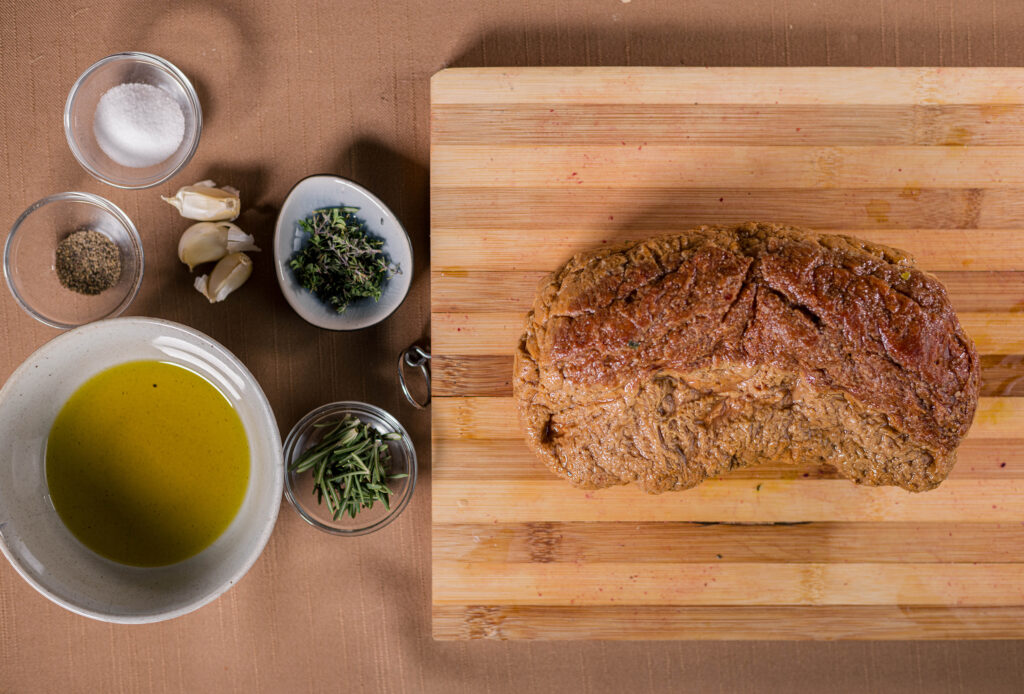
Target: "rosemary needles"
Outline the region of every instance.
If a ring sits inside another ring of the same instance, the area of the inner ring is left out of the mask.
[[[314,490],[318,503],[325,503],[333,519],[337,520],[347,513],[353,519],[360,510],[372,508],[379,501],[389,511],[391,490],[388,485],[389,480],[404,478],[407,474],[389,474],[391,457],[387,441],[401,439],[402,435],[398,433],[383,434],[349,413],[339,420],[320,423],[313,426],[327,430],[324,435],[291,464],[290,469],[296,473],[310,471],[313,476]]]

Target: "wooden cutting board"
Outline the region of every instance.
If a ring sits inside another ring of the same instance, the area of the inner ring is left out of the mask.
[[[711,639],[1024,638],[1024,69],[786,68],[547,69],[447,69],[432,79],[431,262],[433,377],[433,621],[435,638],[576,639],[707,638]],[[961,319],[983,356],[983,389],[978,413],[950,479],[928,493],[854,486],[828,466],[764,467],[739,471],[686,492],[647,497],[631,486],[592,492],[576,490],[535,461],[521,440],[511,393],[512,354],[537,282],[573,254],[589,247],[709,224],[749,221],[778,221],[849,234],[904,248],[944,282]]]

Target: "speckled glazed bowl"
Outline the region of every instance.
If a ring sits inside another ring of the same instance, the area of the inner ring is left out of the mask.
[[[210,602],[240,580],[260,555],[274,526],[279,509],[283,485],[281,440],[273,413],[259,385],[243,364],[223,346],[191,328],[152,318],[131,317],[99,321],[64,333],[37,350],[14,373],[0,391],[0,549],[22,577],[47,598],[74,612],[103,621],[130,623],[154,622],[182,615]],[[159,360],[184,366],[208,380],[232,403],[245,428],[250,451],[250,480],[241,508],[227,530],[201,553],[176,564],[155,568],[139,568],[116,563],[93,553],[72,536],[53,509],[45,476],[45,450],[48,433],[59,410],[79,386],[95,374],[115,365],[135,360]]]
[[[398,219],[382,201],[357,183],[334,175],[313,175],[299,181],[288,194],[278,216],[274,239],[274,256],[276,273],[281,290],[289,304],[303,319],[316,326],[329,330],[350,331],[366,328],[384,320],[400,307],[409,291],[413,275],[413,251],[410,239]],[[292,255],[306,244],[307,235],[298,224],[318,208],[348,206],[360,208],[356,216],[363,220],[370,234],[384,241],[382,249],[392,263],[397,265],[399,271],[384,283],[381,299],[363,298],[353,302],[340,314],[300,285],[289,265]]]

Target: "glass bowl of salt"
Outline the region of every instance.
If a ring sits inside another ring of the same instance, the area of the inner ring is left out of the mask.
[[[155,186],[171,178],[190,161],[197,148],[202,128],[202,113],[198,97],[190,81],[177,67],[160,57],[142,52],[125,52],[106,57],[89,67],[72,86],[64,109],[64,128],[69,147],[77,160],[93,177],[118,188],[137,189]]]

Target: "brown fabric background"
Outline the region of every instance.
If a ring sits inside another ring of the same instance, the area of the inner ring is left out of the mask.
[[[306,410],[333,399],[361,399],[383,406],[403,420],[417,442],[422,476],[412,504],[398,522],[378,534],[356,540],[327,537],[305,526],[286,504],[265,554],[241,583],[212,605],[169,623],[138,627],[112,626],[77,617],[47,602],[0,561],[0,692],[66,691],[95,692],[275,692],[328,691],[379,692],[819,691],[1008,692],[1024,688],[1024,645],[1014,642],[864,643],[433,643],[429,628],[430,476],[429,413],[416,412],[399,398],[393,363],[400,348],[429,338],[428,238],[429,76],[445,66],[560,65],[1024,65],[1024,5],[1014,0],[983,2],[888,0],[749,0],[435,0],[158,2],[102,0],[0,1],[0,227],[7,227],[26,206],[49,193],[74,189],[99,193],[123,208],[141,229],[148,261],[142,291],[129,312],[180,321],[207,332],[238,354],[264,385],[284,434]],[[294,181],[317,171],[353,177],[373,190],[401,217],[413,238],[418,265],[409,299],[386,323],[353,335],[322,332],[302,322],[280,297],[267,254],[257,257],[253,280],[227,303],[211,307],[190,288],[188,273],[175,259],[176,238],[188,224],[156,197],[206,176],[241,187],[246,211],[239,222],[269,249],[276,209]],[[130,49],[154,52],[179,65],[198,85],[206,122],[198,155],[171,183],[146,191],[119,191],[89,178],[70,156],[60,118],[68,89],[81,71],[106,54]],[[55,333],[27,317],[4,289],[0,294],[0,379]]]

